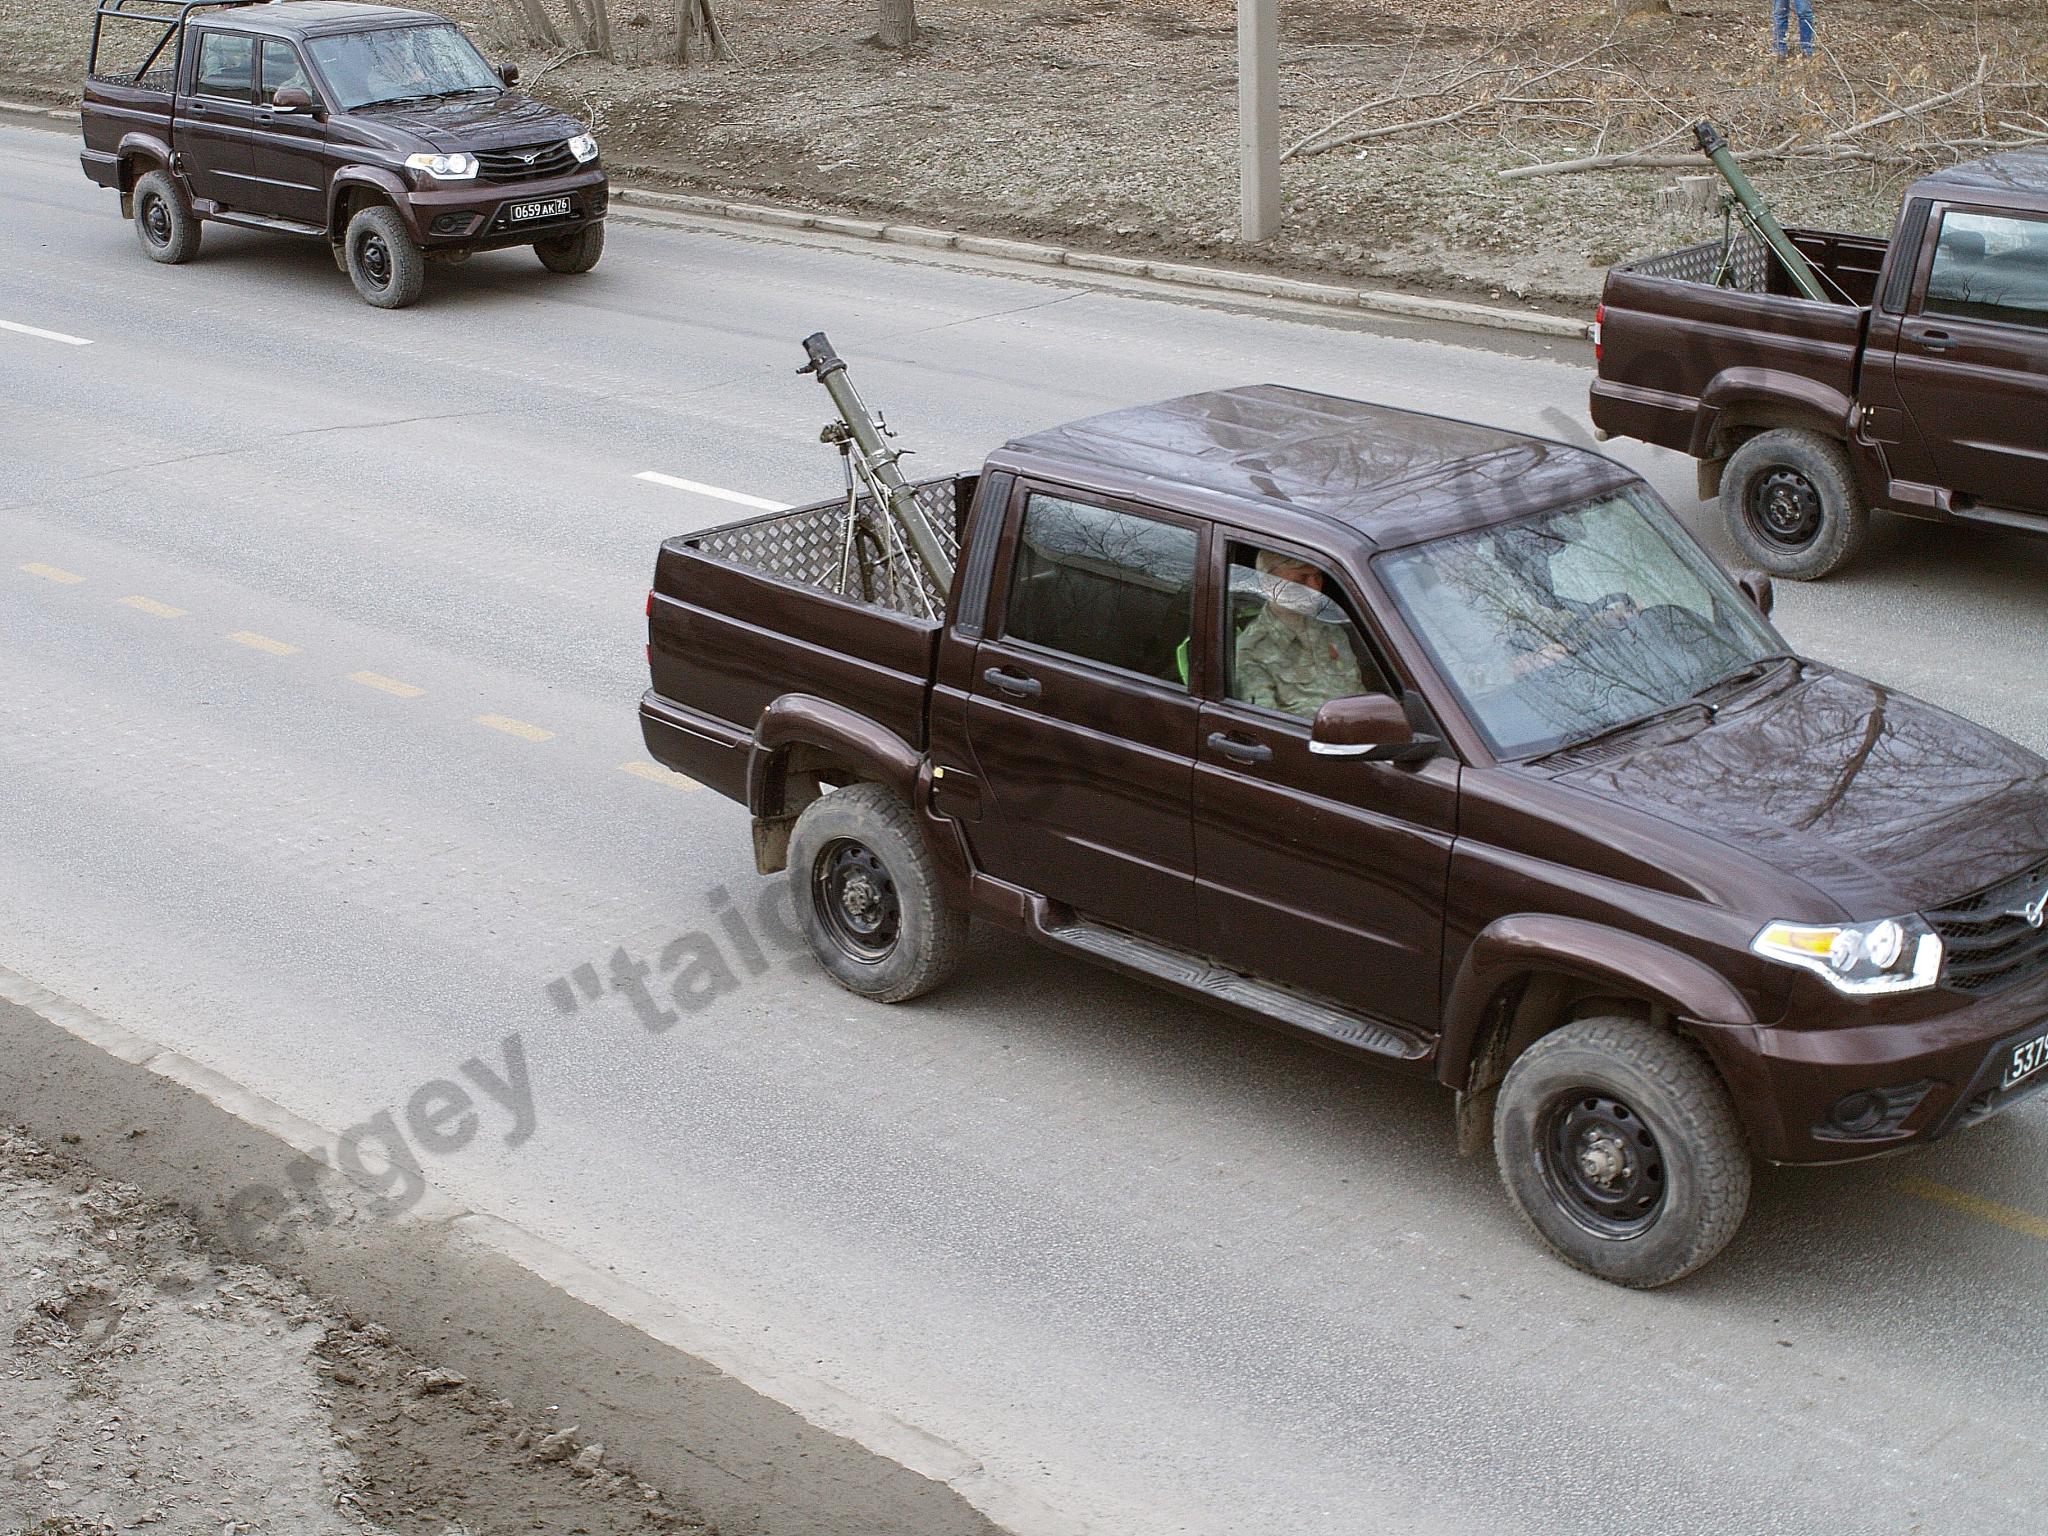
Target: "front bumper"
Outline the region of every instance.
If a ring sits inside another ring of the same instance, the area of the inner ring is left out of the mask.
[[[1858,1160],[1934,1139],[1991,1117],[2048,1089],[2048,1070],[2005,1089],[2000,1082],[2015,1045],[2048,1032],[2048,977],[2038,977],[1994,995],[1971,999],[1942,988],[1865,1007],[1829,997],[1828,1013],[1851,1015],[1835,1025],[1754,1029],[1750,1041],[1770,1086],[1780,1129],[1760,1151],[1774,1162],[1821,1163]],[[1882,1094],[1899,1109],[1863,1134],[1847,1134],[1829,1115],[1846,1097],[1868,1093]]]
[[[570,234],[605,217],[608,205],[608,181],[603,171],[595,164],[563,176],[516,183],[466,182],[434,185],[408,192],[401,209],[417,241],[426,249],[486,250],[531,243]],[[560,216],[530,221],[514,221],[510,216],[515,205],[544,202],[566,197],[570,212]]]

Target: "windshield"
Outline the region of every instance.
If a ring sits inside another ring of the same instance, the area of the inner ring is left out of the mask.
[[[1602,500],[1389,553],[1375,563],[1381,578],[1496,755],[1506,760],[1536,756],[1678,705],[1755,662],[1784,652],[1784,645],[1752,606],[1651,497],[1632,489]]]
[[[380,103],[499,88],[501,82],[467,38],[452,24],[430,24],[315,37],[307,45],[340,111],[347,111]]]

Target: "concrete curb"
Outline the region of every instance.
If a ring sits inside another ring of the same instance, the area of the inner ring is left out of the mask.
[[[614,185],[613,203],[776,228],[817,232],[888,244],[1149,280],[1208,293],[1286,300],[1329,307],[1582,340],[1589,336],[1589,324],[1569,317],[1396,292],[1284,278],[1223,267],[1085,252],[1053,245],[904,224],[813,213],[804,210]]]
[[[794,208],[613,184],[611,195],[615,205],[647,208],[763,227],[811,232],[918,249],[953,251],[965,255],[1154,281],[1185,290],[1291,301],[1332,308],[1582,340],[1590,334],[1587,322],[1534,310],[1521,310],[1398,292],[1283,278],[1225,267],[1095,253],[1035,242],[821,213]],[[0,100],[0,115],[76,123],[78,112]]]
[[[560,1405],[560,1419],[733,1536],[992,1536],[1086,1536],[1088,1527],[990,1474],[967,1452],[819,1381],[768,1361],[737,1332],[639,1290],[521,1227],[431,1193],[398,1212],[380,1207],[376,1190],[336,1172],[337,1137],[190,1059],[160,1047],[0,967],[0,1120],[23,1124],[46,1142],[75,1137],[83,1155],[107,1173],[186,1210],[214,1244],[295,1275],[355,1315],[383,1323],[402,1345],[519,1400]],[[252,1222],[252,1190],[277,1202]]]

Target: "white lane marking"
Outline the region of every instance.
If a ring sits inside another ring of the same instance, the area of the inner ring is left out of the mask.
[[[0,330],[7,330],[64,344],[79,346],[92,345],[89,339],[9,321],[0,320]]]
[[[638,473],[636,479],[733,503],[753,509],[773,512],[790,510],[790,505],[650,470]]]

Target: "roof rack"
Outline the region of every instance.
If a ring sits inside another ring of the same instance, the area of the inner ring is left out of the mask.
[[[199,9],[236,7],[262,3],[266,0],[100,0],[93,11],[93,25],[88,58],[88,76],[99,77],[98,56],[103,24],[109,19],[158,26],[162,31],[140,66],[127,78],[129,83],[141,83],[168,44],[176,37],[179,47],[174,51],[173,81],[182,62],[183,33],[190,15]]]

